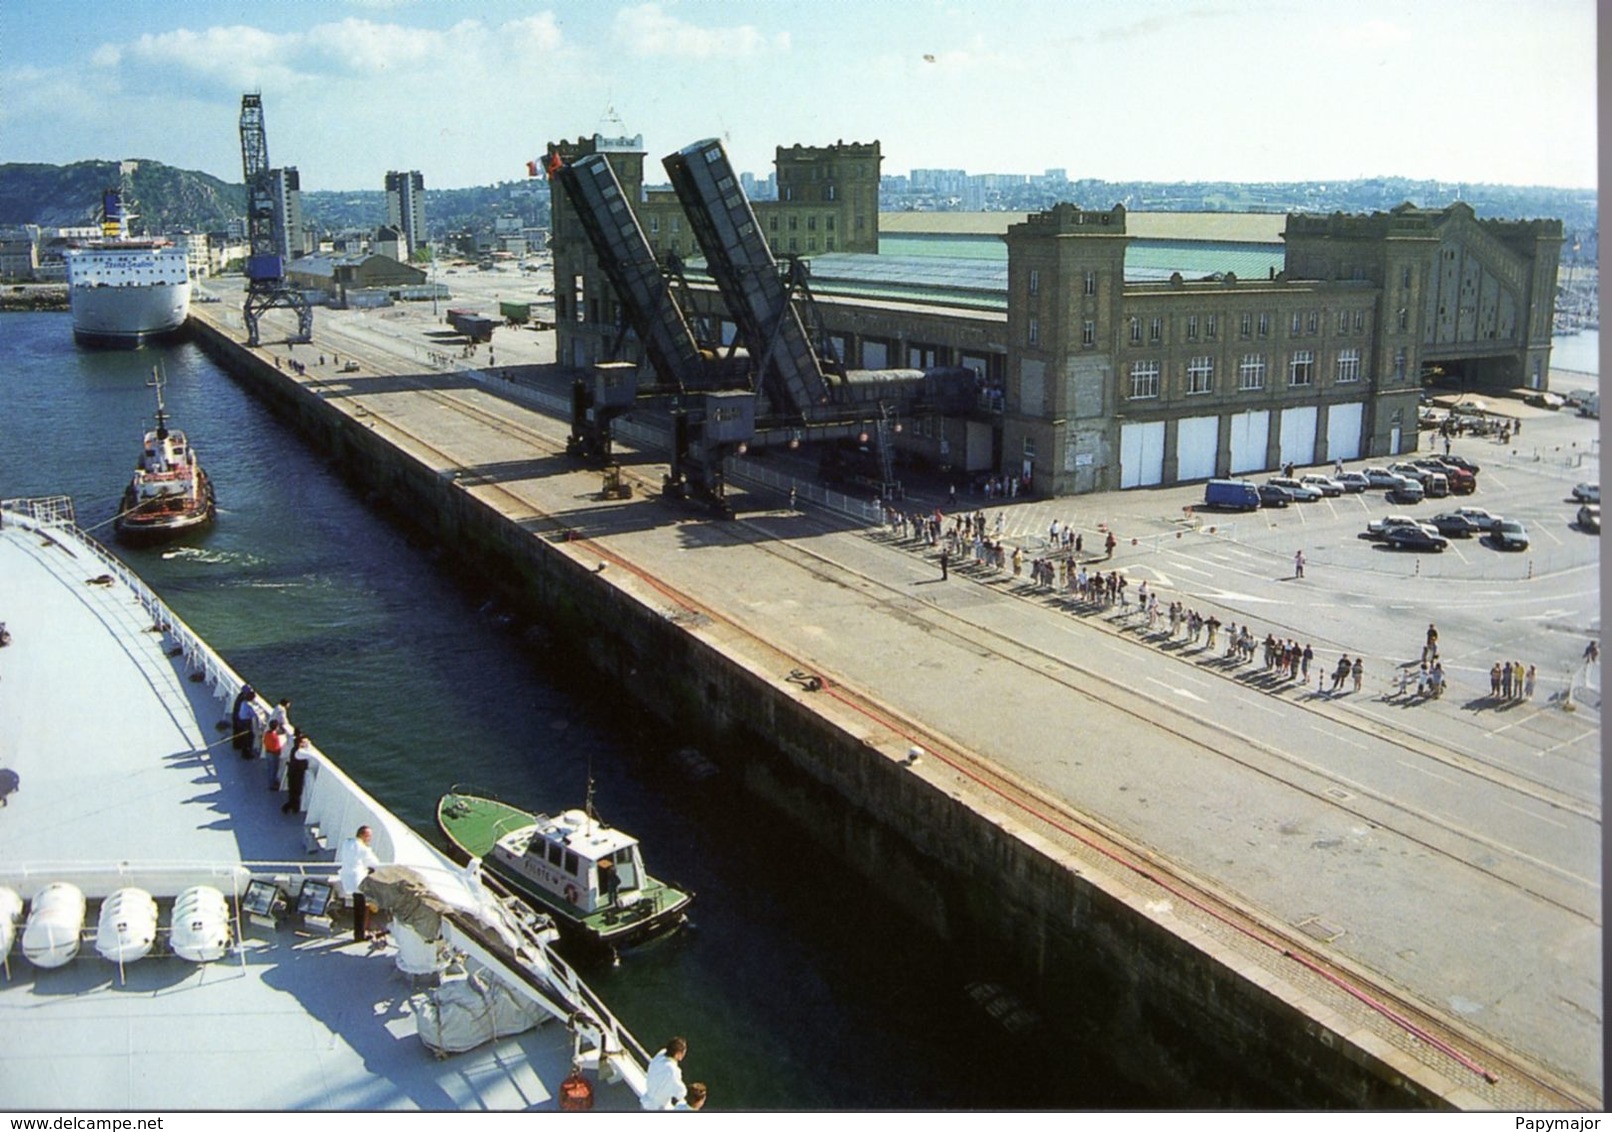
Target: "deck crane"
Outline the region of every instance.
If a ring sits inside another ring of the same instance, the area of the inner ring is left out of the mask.
[[[245,93],[241,102],[240,132],[247,201],[249,252],[246,265],[247,291],[243,312],[250,346],[259,346],[259,318],[266,310],[282,307],[297,311],[298,331],[289,341],[311,342],[313,323],[312,308],[303,292],[290,286],[285,277],[285,264],[289,251],[285,238],[283,213],[277,205],[274,172],[270,167],[260,93]]]

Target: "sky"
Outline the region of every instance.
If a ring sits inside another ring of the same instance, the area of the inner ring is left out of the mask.
[[[941,168],[1133,181],[1321,181],[1380,176],[1591,189],[1597,179],[1595,0],[665,0],[647,3],[607,0],[5,0],[0,3],[0,163],[146,158],[240,182],[240,95],[261,90],[271,164],[299,167],[303,190],[381,189],[387,170],[420,170],[427,190],[516,180],[553,139],[641,134],[651,162],[698,139],[722,137],[737,168],[767,175],[777,145],[881,141],[885,174]]]

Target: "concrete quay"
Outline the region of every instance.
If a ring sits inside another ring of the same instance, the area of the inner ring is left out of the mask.
[[[1007,577],[967,566],[945,582],[924,550],[819,508],[790,512],[780,492],[740,495],[736,524],[649,497],[662,469],[651,453],[622,454],[638,492],[628,501],[602,501],[598,474],[559,455],[567,426],[542,411],[541,334],[497,335],[496,359],[517,381],[422,369],[443,357],[407,319],[320,317],[313,346],[241,348],[238,309],[223,305],[194,312],[202,344],[402,512],[509,585],[510,596],[668,722],[713,739],[713,755],[845,866],[860,871],[948,941],[1011,958],[1030,1000],[1120,1050],[1125,1067],[1183,1105],[1209,1103],[1208,1083],[1226,1077],[1300,1107],[1596,1108],[1601,1102],[1599,691],[1582,711],[1464,712],[1440,702],[1407,724],[1385,694],[1370,702],[1280,687],[1147,635],[1134,616],[1069,606]],[[1271,555],[1254,530],[1171,529],[1151,492],[1006,508],[1024,546],[1062,505],[1211,554]],[[1111,564],[1166,591],[1160,550],[1137,541]],[[1275,599],[1224,587],[1210,605],[1240,623]],[[1316,617],[1316,637],[1345,614],[1317,598],[1283,618]],[[316,364],[320,352],[360,363],[356,374]]]

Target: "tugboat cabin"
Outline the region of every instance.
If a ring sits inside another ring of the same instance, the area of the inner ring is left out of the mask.
[[[642,900],[645,875],[636,838],[592,820],[582,810],[570,810],[553,819],[539,815],[537,823],[499,838],[495,853],[502,865],[535,887],[572,906],[579,917],[611,907],[626,910]]]

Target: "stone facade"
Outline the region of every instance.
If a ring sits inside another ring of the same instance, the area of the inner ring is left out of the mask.
[[[1221,274],[1205,279],[1126,283],[1126,209],[1085,209],[1067,202],[1008,226],[1007,314],[869,297],[817,296],[816,307],[831,346],[850,368],[966,366],[981,378],[981,403],[967,418],[913,422],[898,441],[902,450],[952,471],[1023,475],[1036,491],[1061,496],[1367,458],[1386,459],[1416,450],[1422,374],[1435,366],[1474,389],[1545,385],[1562,226],[1559,221],[1481,221],[1462,203],[1438,211],[1403,206],[1367,216],[1287,216],[1284,270],[1256,280]],[[878,143],[778,149],[779,201],[753,205],[776,255],[877,250]],[[555,194],[554,251],[560,362],[580,368],[605,359],[620,339],[617,306],[569,203]],[[670,191],[644,193],[642,140],[594,138],[555,147],[563,158],[606,151],[656,254],[700,255],[680,206]],[[697,284],[679,297],[725,343],[733,332],[713,288]],[[639,359],[630,335],[619,347],[622,359]]]

